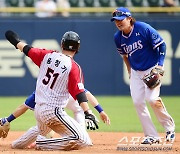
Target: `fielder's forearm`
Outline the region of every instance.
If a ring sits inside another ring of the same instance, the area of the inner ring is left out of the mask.
[[[28,109],[23,103],[22,105],[21,105],[17,108],[16,109],[13,113],[14,114],[12,114],[7,118],[8,122],[10,122],[14,120],[26,112]]]
[[[96,98],[88,91],[87,93],[86,91],[86,95],[88,100],[91,104],[93,107],[94,107],[99,104]]]
[[[163,66],[166,53],[166,44],[164,43],[162,43],[157,49],[159,53],[158,67],[159,66]]]
[[[87,102],[81,102],[80,105],[84,112],[89,110],[89,106],[88,106]]]
[[[131,72],[131,67],[129,62],[128,57],[127,55],[123,55],[122,57],[125,64],[126,64],[127,70],[130,75]]]
[[[103,110],[99,103],[98,104],[98,100],[88,91],[87,93],[86,91],[86,95],[88,100],[91,104],[99,113],[103,111]]]
[[[88,101],[86,96],[85,92],[82,92],[77,95],[76,96],[77,100],[79,104],[83,110],[84,112],[89,110],[89,107],[87,101]]]
[[[21,105],[17,108],[16,109],[13,113],[13,115],[17,118],[26,112],[28,109],[26,105],[23,104]]]

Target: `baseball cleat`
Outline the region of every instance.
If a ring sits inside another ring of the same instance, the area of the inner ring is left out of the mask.
[[[159,144],[160,141],[158,141],[160,140],[154,137],[147,137],[140,143],[143,144],[150,144],[148,145],[155,144]]]
[[[168,142],[172,141],[170,142],[174,142],[175,138],[175,132],[174,131],[172,132],[173,131],[170,131],[166,132],[166,141]]]

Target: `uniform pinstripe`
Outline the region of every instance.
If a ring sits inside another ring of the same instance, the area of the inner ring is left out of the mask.
[[[16,140],[12,142],[12,148],[16,148],[21,149],[27,147],[27,146],[35,141],[37,136],[38,136],[39,132],[39,131],[37,126],[33,126],[35,127],[32,127],[19,138]]]
[[[59,107],[57,106],[65,107],[69,98],[69,95],[67,87],[68,81],[68,76],[71,69],[71,58],[66,56],[62,54],[56,53],[55,52],[52,54],[47,54],[44,58],[43,63],[42,61],[41,67],[38,78],[37,82],[35,102],[38,104],[48,103],[49,106],[54,107]],[[46,74],[51,75],[52,73],[53,71],[54,73],[52,74],[58,76],[57,80],[54,76],[53,80],[53,81],[49,81],[50,80],[47,76]],[[52,89],[51,87],[52,85],[54,80],[56,82],[53,87]],[[56,63],[57,61],[60,62],[59,66],[57,67]],[[45,84],[41,84],[43,80]],[[61,69],[65,67],[67,69]]]
[[[35,141],[40,132],[39,131],[37,126],[33,126],[26,132],[21,136],[19,138],[12,142],[12,148],[21,149],[25,148],[26,147]],[[82,109],[79,105],[77,101],[76,101],[71,97],[70,97],[67,105],[66,108],[73,111],[74,115],[74,119],[80,124],[83,129],[85,128],[85,120],[84,113]],[[33,107],[35,103],[33,98],[34,93],[28,97],[31,97],[26,99],[29,101],[24,102],[27,103],[27,107],[34,110],[32,107]],[[42,134],[44,134],[44,136],[48,133],[49,129],[48,130],[44,129],[42,130],[46,131]],[[73,128],[77,125],[73,126]],[[31,98],[32,101],[30,101]]]
[[[40,134],[37,138],[36,142],[37,148],[42,149],[55,149],[66,150],[67,146],[69,151],[74,148],[78,148],[90,145],[93,145],[85,129],[80,126],[76,121],[66,114],[64,110],[68,102],[71,93],[73,98],[76,98],[76,95],[81,92],[84,92],[82,72],[80,66],[71,58],[63,54],[50,51],[43,50],[35,48],[31,48],[28,55],[40,68],[40,69],[36,85],[35,100],[36,104],[35,109],[35,115]],[[44,131],[50,131],[50,128],[60,135],[63,138],[53,139],[48,139],[42,136]],[[73,145],[71,144],[73,139]],[[33,55],[36,54],[37,56]]]
[[[37,105],[36,107],[35,114],[39,123],[39,130],[46,129],[46,125],[43,123],[46,123],[49,127],[53,127],[53,125],[59,126],[58,128],[58,132],[62,137],[63,138],[58,138],[48,139],[41,136],[37,138],[36,142],[37,146],[41,149],[49,149],[53,147],[53,149],[60,150],[61,150],[69,146],[70,141],[75,141],[77,147],[83,147],[92,144],[90,139],[85,129],[78,124],[74,119],[67,115],[65,111],[63,109],[56,107],[54,112],[51,112],[52,111],[50,108],[46,108],[46,105],[42,105],[42,106]],[[43,110],[42,115],[42,116],[40,114],[39,110]],[[42,121],[38,119],[41,117],[43,117]],[[52,118],[49,120],[49,115]],[[47,123],[48,120],[52,123]],[[51,113],[53,114],[51,115],[50,113]]]

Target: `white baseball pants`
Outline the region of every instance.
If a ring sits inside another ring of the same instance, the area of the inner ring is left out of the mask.
[[[27,147],[29,145],[34,142],[39,134],[39,131],[37,126],[34,126],[32,127],[20,137],[19,138],[12,142],[12,148],[22,149]],[[73,114],[74,114],[74,118],[82,127],[86,129],[85,124],[85,118],[84,113],[82,109],[79,105],[77,101],[75,101],[71,96],[66,107],[67,109],[72,110]],[[48,131],[47,131],[43,133],[44,135],[44,137],[47,133],[48,135]]]
[[[36,144],[37,148],[43,150],[67,150],[78,149],[89,145],[93,145],[88,134],[85,129],[81,127],[81,125],[68,115],[67,114],[64,110],[64,109],[56,107],[57,108],[51,108],[45,104],[41,105],[36,104],[35,111],[35,115],[40,133],[41,134],[37,137]],[[57,138],[48,139],[43,136],[43,131],[48,130],[51,129],[61,136]]]
[[[146,103],[146,101],[149,102],[157,118],[160,123],[164,128],[166,132],[169,131],[173,131],[175,130],[175,126],[174,122],[172,118],[168,113],[160,97],[159,98],[160,90],[160,85],[157,87],[151,90],[149,89],[143,81],[142,78],[149,73],[152,69],[152,68],[149,69],[145,71],[136,71],[132,69],[131,69],[130,88],[131,94],[133,101],[135,107],[141,123],[142,125],[145,136],[159,137],[156,129],[153,123],[148,109]]]

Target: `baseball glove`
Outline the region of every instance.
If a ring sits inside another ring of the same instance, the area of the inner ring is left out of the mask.
[[[163,70],[159,68],[153,68],[150,73],[143,77],[143,80],[146,85],[151,89],[152,89],[158,86],[161,82],[161,76],[165,75],[164,74],[164,70]]]
[[[6,138],[10,129],[10,124],[7,120],[6,118],[1,118],[0,121],[0,138],[3,137],[1,138]]]

